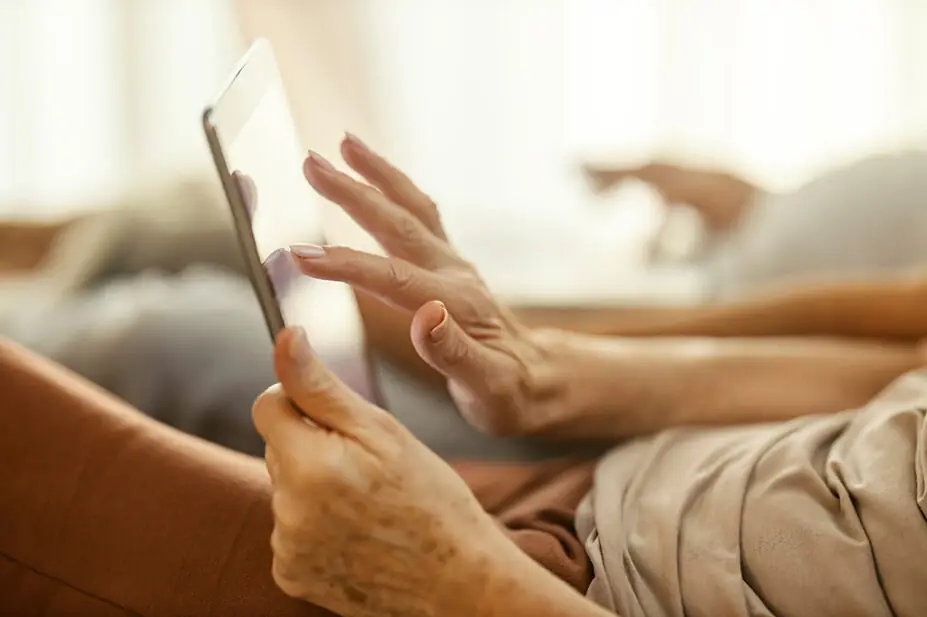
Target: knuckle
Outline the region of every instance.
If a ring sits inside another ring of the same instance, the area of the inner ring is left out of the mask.
[[[436,233],[443,234],[443,225],[440,210],[435,201],[430,197],[423,194],[422,200],[422,204],[420,208],[422,215]]]
[[[455,295],[458,300],[457,304],[464,319],[476,321],[482,324],[487,321],[486,315],[493,310],[494,302],[491,294],[480,281],[466,273],[456,279],[460,291]]]
[[[251,414],[253,423],[259,432],[263,431],[269,418],[273,412],[274,407],[279,404],[280,394],[280,388],[279,384],[275,384],[259,395],[252,406]]]
[[[294,567],[290,563],[280,559],[275,556],[272,563],[272,577],[275,583],[280,590],[289,597],[298,598],[302,595],[302,588],[299,582],[299,579]]]
[[[339,458],[323,454],[301,452],[290,456],[280,463],[282,472],[286,477],[288,482],[287,486],[294,489],[294,495],[282,494],[275,495],[275,499],[279,498],[281,506],[285,506],[289,510],[300,511],[306,518],[317,510],[310,504],[307,508],[305,503],[299,499],[298,495],[305,494],[321,494],[338,490],[343,484],[343,469]]]
[[[411,270],[395,260],[390,259],[388,263],[388,269],[387,278],[390,286],[400,291],[410,289],[414,284],[414,276]]]
[[[457,337],[448,337],[448,341],[441,351],[441,355],[444,362],[449,366],[456,366],[464,364],[469,360],[469,350],[466,344]]]
[[[289,530],[293,531],[301,529],[307,526],[309,516],[306,508],[299,507],[298,504],[284,493],[278,491],[273,495],[271,507],[275,524],[275,533],[278,530]]]
[[[408,243],[418,242],[421,237],[421,228],[417,220],[410,215],[403,213],[397,216],[393,224],[393,230],[397,238],[401,241]]]
[[[293,526],[282,520],[275,515],[273,531],[270,540],[271,551],[275,558],[279,559],[284,563],[291,563],[297,558],[297,553],[294,547],[292,537],[293,533],[298,533],[299,528]]]
[[[371,415],[370,420],[371,424],[376,430],[384,435],[393,439],[388,440],[388,443],[395,443],[395,438],[399,437],[404,435],[405,430],[401,423],[391,414],[378,409],[378,412]]]
[[[297,406],[311,407],[316,404],[329,404],[333,401],[337,400],[339,387],[339,383],[334,375],[317,359],[313,359],[304,370],[298,385],[291,388],[293,399]]]
[[[423,204],[422,208],[426,215],[428,215],[433,221],[438,222],[440,221],[440,211],[435,201],[429,195],[422,194],[422,200]]]
[[[271,548],[275,558],[279,560],[283,563],[288,563],[293,560],[295,552],[292,547],[292,543],[280,525],[275,525],[271,535],[270,544],[271,542]]]

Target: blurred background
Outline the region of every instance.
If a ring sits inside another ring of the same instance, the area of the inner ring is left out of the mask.
[[[413,0],[340,2],[321,0],[38,0],[0,2],[0,215],[10,219],[54,219],[93,209],[139,186],[174,182],[178,176],[214,176],[198,123],[200,108],[211,98],[252,38],[266,35],[278,51],[307,147],[330,153],[344,129],[352,130],[397,160],[439,199],[450,227],[463,248],[488,255],[506,245],[515,228],[542,247],[582,233],[588,250],[601,251],[604,244],[623,261],[639,257],[641,239],[657,222],[652,196],[645,192],[608,198],[633,206],[600,208],[578,169],[585,160],[633,163],[659,158],[706,163],[730,169],[771,190],[790,190],[829,168],[872,153],[925,144],[927,137],[926,5],[918,0],[783,0],[572,0],[471,2]]]
[[[927,168],[919,151],[927,147],[927,4],[921,0],[521,0],[470,2],[459,0],[2,0],[0,6],[0,241],[4,278],[0,311],[6,332],[104,383],[110,374],[72,340],[92,323],[126,323],[126,315],[178,307],[187,293],[203,315],[234,313],[229,298],[238,298],[253,313],[216,178],[199,124],[201,109],[221,87],[250,41],[263,35],[276,49],[304,144],[334,158],[344,129],[356,133],[407,171],[438,201],[451,235],[499,293],[513,301],[566,304],[706,302],[736,293],[764,275],[814,271],[827,276],[886,267],[915,267],[927,260],[927,187],[916,184]],[[222,293],[196,292],[217,284],[212,274],[177,280],[191,265],[208,264],[234,275]],[[735,210],[762,214],[710,218],[711,198],[741,192]],[[132,289],[102,306],[85,292],[116,280]],[[143,273],[159,278],[162,291],[141,293],[126,282]],[[349,318],[343,328],[325,327],[320,336],[351,338],[358,331]],[[348,304],[322,304],[319,319],[347,311]],[[119,394],[155,397],[134,382]],[[259,354],[267,351],[260,325],[252,329]],[[723,176],[681,176],[689,168],[715,171]],[[62,297],[86,303],[62,315]],[[51,315],[57,331],[51,342],[47,330]],[[678,176],[687,190],[673,191]]]

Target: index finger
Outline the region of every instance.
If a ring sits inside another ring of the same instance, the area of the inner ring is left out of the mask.
[[[432,199],[417,187],[409,177],[382,157],[371,150],[359,139],[350,133],[346,133],[341,149],[345,161],[356,171],[392,201],[408,211],[426,226],[429,231],[441,240],[447,241],[447,237],[440,220],[438,208]]]
[[[316,153],[311,152],[304,162],[304,175],[312,187],[322,196],[340,206],[356,222],[373,236],[388,253],[425,267],[434,268],[455,261],[457,257],[446,243],[437,237],[414,215],[405,208],[395,203],[375,187],[360,181],[338,170]]]
[[[252,408],[252,417],[256,430],[262,437],[266,444],[278,451],[288,451],[301,446],[307,436],[311,435],[313,428],[305,422],[302,414],[294,408],[279,383],[269,388],[257,398]]]

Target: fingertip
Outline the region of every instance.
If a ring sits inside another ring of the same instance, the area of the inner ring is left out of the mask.
[[[291,250],[288,251],[290,258],[292,262],[301,273],[308,275],[310,274],[309,269],[311,266],[310,260],[303,259],[297,254]]]
[[[254,180],[248,175],[239,170],[235,170],[232,175],[238,186],[242,200],[249,216],[253,217],[256,213],[257,201],[257,192]]]
[[[356,145],[355,141],[351,139],[351,135],[349,132],[345,132],[343,137],[340,143],[340,147],[343,154],[344,153],[351,152]]]
[[[290,250],[290,258],[291,262],[300,274],[316,279],[320,279],[324,280],[330,278],[326,275],[329,271],[327,260],[320,258],[309,258],[301,257]]]
[[[275,358],[278,356],[282,357],[286,352],[292,332],[290,327],[284,327],[277,332],[274,338],[274,352]]]
[[[309,156],[304,160],[303,167],[303,175],[307,182],[318,191],[317,185],[322,176]]]
[[[370,151],[370,148],[356,135],[348,131],[345,131],[344,136],[344,141],[359,149],[366,151]]]
[[[313,150],[310,150],[303,163],[303,173],[305,178],[312,184],[321,179],[323,179],[337,173],[337,169],[329,161]]]
[[[439,340],[443,335],[447,328],[449,317],[448,311],[443,303],[440,303],[440,317],[438,322],[433,326],[429,332],[430,339],[434,341]]]
[[[354,152],[363,154],[372,152],[368,146],[359,138],[349,131],[345,131],[344,136],[341,143],[342,151]]]
[[[307,368],[312,363],[312,352],[308,340],[305,329],[300,326],[290,326],[279,331],[275,340],[274,362],[278,378],[283,382],[293,373]]]
[[[308,155],[303,162],[302,168],[303,174],[306,179],[311,181],[311,161]]]
[[[438,300],[434,300],[426,303],[418,309],[413,317],[413,331],[417,338],[424,341],[429,340],[433,341],[440,337],[446,329],[449,318],[449,314],[444,303]]]
[[[365,156],[369,151],[365,148],[359,145],[360,141],[352,137],[350,133],[346,133],[340,145],[341,154],[343,158],[353,169],[359,165],[363,166],[366,161]]]

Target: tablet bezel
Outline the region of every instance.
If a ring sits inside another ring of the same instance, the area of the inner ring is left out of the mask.
[[[270,45],[265,39],[258,39],[252,45],[241,61],[230,79],[211,104],[206,107],[202,115],[202,123],[214,164],[217,170],[232,213],[237,240],[244,254],[247,272],[258,299],[272,339],[286,326],[270,277],[261,260],[253,233],[251,215],[246,206],[243,191],[229,166],[223,142],[233,143],[253,114],[256,108],[271,88],[283,83]]]

